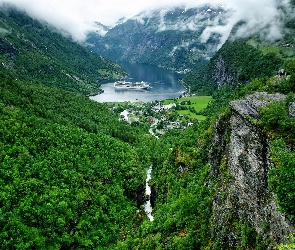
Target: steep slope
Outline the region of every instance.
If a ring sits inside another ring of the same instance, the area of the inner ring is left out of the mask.
[[[182,132],[174,131],[165,134],[161,139],[161,151],[157,154],[162,160],[154,163],[151,183],[155,189],[156,199],[155,206],[153,211],[154,219],[153,223],[143,223],[137,232],[131,232],[126,240],[122,243],[118,249],[223,249],[273,249],[279,244],[288,244],[288,236],[295,231],[294,171],[295,167],[294,145],[295,145],[294,90],[295,76],[288,77],[278,77],[257,79],[247,85],[231,90],[225,86],[218,91],[208,109],[212,116],[205,121],[195,125]],[[272,94],[282,90],[284,94],[278,93]]]
[[[120,24],[109,30],[104,36],[100,36],[94,33],[89,34],[87,42],[95,52],[115,61],[122,61],[136,63],[144,63],[177,70],[188,70],[198,67],[214,54],[219,43],[219,35],[212,35],[207,42],[203,42],[201,38],[202,31],[207,27],[221,22],[227,13],[221,6],[215,8],[208,5],[201,6],[203,7],[189,9],[183,8],[152,10],[144,12]]]
[[[194,71],[189,74],[183,79],[183,83],[189,88],[191,92],[206,93],[211,93],[225,84],[234,88],[238,83],[243,84],[247,83],[256,77],[265,76],[269,77],[275,75],[278,70],[283,69],[287,63],[295,57],[295,38],[294,40],[295,30],[293,15],[289,15],[288,12],[282,17],[284,24],[280,31],[284,35],[280,40],[270,41],[262,37],[258,34],[241,39],[235,39],[235,35],[244,24],[243,22],[238,23],[233,29],[229,38],[221,48],[210,60],[203,68]],[[263,29],[261,33],[265,32]]]
[[[252,46],[251,40],[247,39],[240,39],[232,42],[228,41],[222,47],[210,60],[210,62],[204,67],[189,74],[183,79],[183,83],[193,92],[212,94],[214,91],[222,86],[227,85],[234,87],[239,83],[244,84],[249,82],[250,80],[260,76],[267,76],[269,77],[275,75],[279,69],[283,68],[286,58],[282,58],[282,54],[275,53],[273,49],[268,51],[266,48],[263,52],[258,48]],[[278,44],[279,45],[273,45],[280,51],[289,50],[291,54],[291,57],[295,55],[295,49],[291,47],[289,48],[285,48]],[[262,44],[261,42],[256,44]],[[265,47],[271,47],[270,45]]]
[[[39,84],[16,81],[1,75],[0,92],[0,203],[0,233],[1,249],[73,249],[90,248],[113,249],[117,242],[123,238],[128,231],[136,230],[143,216],[136,212],[141,204],[137,199],[146,179],[144,169],[150,165],[149,159],[149,142],[154,139],[143,135],[147,132],[140,126],[132,127],[126,123],[122,123],[108,108],[84,96]],[[143,149],[145,154],[140,153]]]
[[[60,88],[89,95],[99,92],[99,83],[103,80],[117,78],[124,75],[124,71],[116,64],[100,56],[90,52],[90,50],[65,37],[60,32],[49,26],[31,18],[24,13],[19,11],[8,5],[2,5],[0,9],[0,54],[0,70],[16,79],[31,81],[31,80],[38,81],[49,86],[56,86]]]
[[[214,178],[218,179],[219,184],[216,189],[213,199],[212,235],[218,243],[218,249],[234,249],[237,247],[265,249],[272,248],[280,242],[288,243],[287,236],[295,231],[294,221],[290,220],[291,217],[282,212],[277,202],[277,197],[269,185],[269,174],[274,163],[271,157],[271,142],[272,138],[257,124],[260,119],[259,110],[266,107],[269,102],[284,102],[287,96],[280,94],[268,94],[263,92],[259,92],[247,96],[242,100],[233,101],[230,103],[231,113],[229,120],[218,120],[215,125],[215,134],[213,146],[209,156]],[[223,144],[223,150],[215,150]],[[225,141],[225,137],[229,138],[228,142]],[[217,164],[216,158],[220,160]],[[289,192],[284,195],[291,195]]]

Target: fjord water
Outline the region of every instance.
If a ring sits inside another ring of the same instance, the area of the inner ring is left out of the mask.
[[[174,71],[154,66],[142,64],[133,64],[125,63],[121,65],[123,68],[129,75],[127,79],[134,82],[139,81],[149,82],[151,88],[147,90],[116,90],[113,86],[114,82],[109,82],[104,84],[100,87],[104,90],[104,93],[95,96],[89,97],[92,99],[99,102],[122,102],[126,101],[137,102],[148,102],[157,100],[161,100],[178,97],[185,92],[185,88],[178,81],[185,76]]]

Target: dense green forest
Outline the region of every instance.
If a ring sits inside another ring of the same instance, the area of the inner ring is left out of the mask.
[[[154,165],[152,183],[157,189],[157,200],[154,210],[154,222],[146,222],[141,225],[139,230],[130,234],[126,241],[120,243],[118,249],[225,249],[220,243],[220,239],[209,230],[212,225],[211,219],[213,215],[212,204],[218,186],[223,185],[221,176],[217,179],[212,176],[212,170],[208,164],[208,155],[215,134],[214,129],[217,120],[228,122],[231,113],[228,104],[231,100],[242,99],[248,94],[263,90],[269,93],[280,92],[288,95],[284,102],[274,102],[260,112],[261,120],[254,126],[260,126],[271,137],[271,158],[274,165],[269,174],[269,182],[270,188],[277,196],[277,201],[282,212],[286,213],[289,219],[293,219],[295,214],[294,201],[294,172],[295,168],[294,147],[294,132],[295,118],[288,115],[290,103],[295,101],[294,93],[295,89],[294,60],[286,66],[292,74],[290,78],[283,80],[279,87],[276,83],[276,78],[269,78],[263,77],[252,81],[247,85],[241,85],[237,88],[233,89],[227,86],[223,87],[213,95],[214,99],[203,113],[211,115],[205,120],[182,132],[171,131],[161,138],[162,151],[167,152],[161,163]],[[263,240],[259,234],[244,221],[232,223],[239,237],[239,241],[236,249],[266,249],[269,243],[267,239]],[[230,175],[225,169],[221,169],[225,179],[231,179]]]
[[[32,79],[36,80],[48,86],[53,86],[72,91],[89,95],[100,92],[99,87],[100,82],[107,79],[114,79],[127,75],[120,66],[98,55],[93,53],[88,49],[71,40],[70,37],[66,38],[59,31],[48,25],[31,18],[24,13],[6,5],[0,6],[0,52],[1,70],[15,79],[30,81]]]
[[[208,119],[196,123],[185,130],[170,130],[158,140],[148,133],[149,126],[136,122],[130,124],[120,121],[107,105],[92,101],[85,96],[97,90],[84,84],[69,82],[68,73],[90,82],[97,80],[96,70],[119,70],[116,65],[102,59],[105,64],[95,64],[97,57],[70,40],[52,32],[38,22],[18,12],[8,11],[1,20],[1,46],[0,90],[0,235],[1,249],[177,249],[226,249],[218,236],[212,232],[213,202],[217,189],[233,177],[227,172],[226,159],[221,159],[220,176],[214,176],[208,157],[210,150],[223,151],[221,146],[214,148],[213,141],[216,134],[215,126],[218,120],[227,125],[231,116],[230,101],[240,99],[253,92],[281,93],[287,96],[283,101],[274,101],[259,111],[260,120],[248,118],[249,122],[263,131],[269,137],[271,167],[268,178],[269,189],[274,193],[280,210],[292,223],[295,215],[294,177],[295,167],[294,145],[295,119],[290,113],[290,107],[295,103],[295,61],[291,54],[284,58],[275,52],[264,54],[265,45],[248,40],[228,42],[210,62],[237,60],[226,68],[236,78],[226,78],[223,83],[203,81],[201,77],[190,78],[193,83],[201,88],[199,93],[212,93],[213,99],[202,113]],[[231,226],[236,231],[237,239],[234,249],[267,249],[270,238],[262,238],[262,232],[258,232],[246,221],[233,221]],[[41,44],[33,50],[34,45],[27,41],[28,37],[37,35],[31,29],[43,34],[48,31],[47,47],[51,50],[47,56],[55,66],[65,70],[66,74],[49,74],[44,54],[39,54]],[[149,220],[142,208],[144,200],[143,193],[147,167],[153,166],[151,185],[154,191],[153,221]],[[282,65],[289,76],[271,77]],[[9,43],[15,37],[9,34],[23,36],[23,47],[14,40],[13,45]],[[68,59],[61,51],[73,50],[74,57]],[[83,69],[87,57],[94,68]],[[18,53],[20,47],[26,48],[30,44],[29,49]],[[209,71],[215,67],[209,64],[205,67]],[[40,74],[34,74],[37,67]],[[23,25],[14,25],[16,21]],[[229,140],[226,133],[225,142]]]
[[[140,216],[137,212],[137,193],[145,181],[145,169],[151,164],[150,145],[154,139],[145,134],[147,129],[138,125],[131,127],[127,124],[119,122],[116,116],[103,105],[90,100],[86,97],[37,84],[11,80],[2,75],[0,101],[1,108],[0,119],[1,196],[0,200],[1,208],[1,227],[0,240],[2,249],[53,249],[97,246],[110,247],[123,237],[127,231],[134,230],[140,221]]]
[[[190,91],[201,93],[208,93],[212,94],[216,89],[224,85],[230,85],[234,88],[239,82],[244,84],[259,76],[267,76],[269,77],[275,75],[280,68],[283,68],[284,60],[274,52],[264,53],[261,50],[250,45],[248,39],[240,39],[232,42],[228,40],[225,45],[211,58],[209,63],[204,67],[187,75],[183,80],[186,86],[190,86]]]
[[[87,49],[68,38],[63,36],[51,27],[30,18],[26,14],[10,8],[2,7],[1,24],[0,113],[0,155],[1,187],[0,196],[1,224],[0,235],[1,249],[65,249],[98,247],[113,248],[117,241],[123,239],[127,232],[137,227],[144,215],[137,212],[144,199],[142,190],[145,180],[145,171],[152,162],[149,145],[156,139],[147,135],[147,128],[141,124],[131,126],[125,123],[119,122],[118,117],[110,111],[108,107],[90,100],[85,96],[99,91],[98,87],[101,80],[117,77],[126,74],[118,65],[92,53]]]
[[[246,94],[263,89],[269,92],[279,91],[289,95],[285,103],[275,103],[262,111],[261,125],[274,136],[273,153],[275,163],[287,167],[275,169],[270,173],[270,186],[278,196],[280,206],[292,219],[295,213],[293,196],[285,196],[286,188],[290,194],[294,193],[293,181],[287,177],[294,171],[294,156],[292,150],[294,143],[294,119],[287,116],[288,103],[294,101],[294,74],[279,87],[270,79],[262,78],[234,90],[221,88],[208,108],[212,117],[184,131],[171,131],[158,141],[146,133],[149,128],[139,124],[130,125],[118,121],[117,117],[102,104],[94,102],[83,96],[33,83],[16,81],[1,75],[1,110],[0,115],[1,151],[1,240],[3,249],[84,249],[207,249],[219,249],[218,240],[210,232],[210,219],[212,215],[212,199],[218,180],[212,180],[208,163],[208,155],[214,134],[213,125],[216,119],[222,116],[226,119],[230,114],[227,104],[230,100],[241,98]],[[157,197],[154,209],[154,221],[150,222],[143,212],[138,212],[137,193],[145,181],[145,169],[153,163],[153,178],[150,184],[157,190]],[[262,244],[256,239],[244,239],[244,247]]]

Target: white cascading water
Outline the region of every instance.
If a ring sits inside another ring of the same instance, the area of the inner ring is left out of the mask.
[[[152,215],[152,209],[150,197],[151,193],[151,188],[148,184],[150,179],[151,179],[152,166],[150,166],[147,171],[146,185],[146,189],[145,194],[149,196],[149,200],[145,203],[144,208],[144,209],[150,220],[151,221],[155,220],[154,219],[154,217]]]

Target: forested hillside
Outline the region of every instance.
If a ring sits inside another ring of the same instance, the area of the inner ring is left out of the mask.
[[[147,128],[139,126],[132,126],[121,122],[103,105],[90,100],[86,97],[37,84],[12,80],[1,75],[0,112],[0,169],[1,173],[0,182],[0,207],[1,211],[0,220],[1,227],[0,238],[2,249],[60,249],[65,248],[70,249],[87,247],[111,248],[118,240],[122,240],[127,231],[135,230],[140,222],[141,215],[135,211],[141,204],[140,197],[145,179],[145,170],[151,163],[150,146],[154,138],[145,135]]]
[[[64,89],[89,95],[99,92],[99,84],[102,80],[120,78],[125,74],[121,67],[97,54],[93,54],[90,50],[65,37],[58,31],[46,24],[33,19],[28,16],[24,13],[8,5],[2,5],[0,8],[0,54],[0,70],[15,79],[30,81],[39,81],[48,86],[55,86]]]
[[[215,219],[215,211],[219,211],[216,202],[226,201],[228,196],[226,189],[221,193],[219,188],[225,188],[236,179],[229,169],[230,165],[226,153],[231,141],[229,125],[232,113],[228,105],[229,101],[244,98],[248,94],[263,90],[270,93],[279,92],[287,95],[286,101],[275,102],[260,112],[260,120],[246,117],[255,129],[262,128],[271,140],[271,162],[275,165],[269,173],[269,190],[277,195],[277,203],[281,210],[291,221],[294,216],[294,191],[292,175],[293,170],[294,116],[290,116],[290,105],[294,105],[294,62],[286,68],[292,74],[290,78],[263,78],[232,90],[224,86],[215,94],[212,102],[208,107],[209,118],[205,121],[198,123],[184,131],[171,131],[158,141],[146,133],[148,128],[137,123],[132,125],[122,122],[104,105],[94,102],[83,96],[33,83],[15,81],[1,74],[0,117],[1,194],[0,198],[1,210],[0,222],[2,226],[0,236],[3,249],[78,249],[82,248],[131,249],[229,249],[229,244],[246,249],[262,249],[286,241],[287,233],[281,239],[271,238],[272,220],[266,220],[263,232],[258,231],[248,218],[239,221],[237,215],[229,213],[226,221]],[[145,178],[145,170],[153,163],[152,179],[150,183],[155,191],[154,221],[150,221],[144,213],[137,210],[142,203],[141,195]],[[224,238],[224,234],[234,235],[234,243]],[[244,208],[240,208],[244,215]],[[228,208],[235,209],[234,205]]]
[[[152,184],[157,192],[157,198],[154,210],[154,221],[141,224],[140,230],[131,232],[128,238],[119,245],[118,249],[251,249],[273,249],[278,246],[282,249],[293,249],[294,245],[284,246],[278,243],[287,243],[289,234],[294,233],[294,178],[293,173],[295,168],[294,147],[294,122],[295,60],[288,64],[287,70],[293,74],[289,78],[279,77],[257,79],[246,85],[240,85],[234,90],[226,86],[220,88],[214,95],[213,100],[205,112],[210,118],[182,132],[171,131],[161,138],[161,154],[167,153],[153,168]]]
[[[187,75],[183,80],[184,84],[189,87],[191,92],[206,93],[212,94],[214,91],[222,86],[227,85],[234,87],[239,83],[245,84],[256,77],[263,76],[267,76],[269,77],[275,75],[279,69],[283,68],[284,60],[275,53],[271,52],[264,53],[251,45],[247,39],[242,39],[232,42],[228,41],[210,60],[210,62],[204,67]],[[293,53],[294,55],[295,51],[292,48]]]
[[[99,68],[101,80],[106,76],[103,69],[124,73],[116,65],[104,59],[97,61],[97,55],[92,54],[79,45],[52,31],[23,13],[5,10],[1,15],[1,37],[0,104],[0,233],[1,249],[158,249],[262,249],[294,249],[295,217],[295,189],[294,185],[295,159],[295,63],[292,32],[287,33],[284,41],[272,46],[252,38],[227,42],[202,70],[187,77],[188,86],[199,93],[212,93],[212,102],[199,113],[207,116],[206,120],[196,122],[184,130],[178,129],[169,130],[158,139],[148,133],[150,126],[138,122],[128,123],[121,121],[106,105],[92,101],[86,95],[98,90],[90,83],[98,81],[96,74]],[[152,199],[154,220],[150,221],[143,209],[146,170],[152,165]],[[292,19],[286,24],[291,31],[295,26]],[[286,74],[274,75],[282,66]],[[88,62],[93,64],[88,68]]]
[[[286,17],[284,29],[281,31],[285,34],[283,38],[274,42],[268,42],[261,39],[258,35],[241,39],[234,39],[234,30],[226,42],[222,47],[210,60],[205,66],[190,73],[183,79],[183,83],[189,88],[191,92],[196,92],[200,94],[206,93],[210,94],[222,86],[227,85],[231,86],[233,89],[238,84],[246,84],[257,77],[264,76],[270,77],[276,74],[279,70],[284,68],[287,63],[295,57],[295,41],[294,36],[295,32],[294,25],[294,18]],[[237,30],[241,24],[237,24],[234,29]]]

